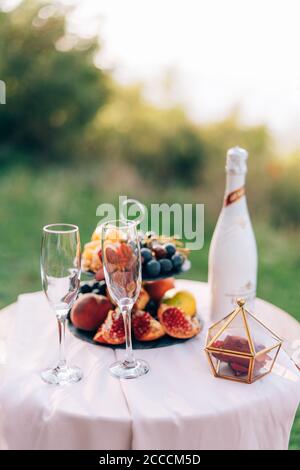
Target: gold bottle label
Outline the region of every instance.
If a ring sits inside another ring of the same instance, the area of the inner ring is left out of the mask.
[[[225,198],[224,202],[224,206],[226,207],[237,201],[242,198],[245,194],[245,186],[242,187],[237,189],[228,194]]]

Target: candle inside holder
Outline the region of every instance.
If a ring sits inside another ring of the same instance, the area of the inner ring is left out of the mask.
[[[249,354],[251,353],[248,341],[247,339],[242,337],[238,336],[227,335],[224,340],[218,340],[213,343],[212,346],[214,348],[222,350],[222,349],[236,352],[240,352]],[[232,356],[214,352],[212,355],[219,360],[228,364],[231,368],[236,376],[246,375],[249,371],[250,359],[243,357]],[[263,368],[268,360],[271,360],[271,358],[267,353],[263,353],[257,357],[254,364],[254,373],[258,373],[261,368]],[[264,350],[266,346],[259,344],[255,344],[255,348],[256,352]]]

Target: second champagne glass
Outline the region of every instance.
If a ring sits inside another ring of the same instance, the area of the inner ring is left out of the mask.
[[[66,224],[52,224],[44,227],[43,232],[41,252],[41,273],[43,288],[47,298],[56,316],[58,324],[59,340],[59,360],[56,367],[43,371],[41,375],[45,382],[58,385],[77,382],[82,379],[82,371],[77,367],[67,365],[65,354],[65,324],[68,313],[74,302],[77,297],[80,283],[81,261],[80,241],[79,230],[76,225]]]
[[[135,359],[132,351],[131,328],[131,310],[138,297],[141,287],[141,261],[140,246],[135,222],[120,220],[106,222],[102,227],[102,256],[105,278],[108,290],[111,297],[118,306],[122,314],[124,321],[126,341],[126,351],[124,361],[117,361],[110,366],[110,371],[114,376],[127,379],[141,376],[145,374],[149,371],[149,366],[146,361]]]

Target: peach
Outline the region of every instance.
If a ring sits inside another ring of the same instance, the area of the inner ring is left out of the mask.
[[[88,331],[96,330],[105,320],[110,309],[114,308],[113,307],[109,299],[102,295],[98,295],[90,293],[82,295],[74,304],[71,311],[71,320],[75,327]]]
[[[158,302],[162,298],[166,291],[175,287],[174,280],[174,278],[169,277],[171,278],[167,278],[156,281],[152,281],[146,282],[144,283],[144,287],[148,293],[151,299]]]

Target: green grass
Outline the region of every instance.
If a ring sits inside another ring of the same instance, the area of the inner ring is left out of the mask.
[[[93,229],[97,225],[96,208],[101,202],[115,202],[118,193],[136,197],[144,201],[158,200],[182,200],[178,191],[160,198],[151,188],[136,184],[134,177],[112,168],[110,177],[105,168],[87,168],[60,169],[32,172],[20,168],[0,176],[0,217],[2,224],[0,235],[0,308],[14,301],[19,293],[40,290],[39,251],[42,227],[47,223],[63,221],[80,225],[82,242],[88,241]],[[299,233],[275,230],[266,223],[254,220],[259,253],[259,270],[258,295],[282,308],[300,321],[299,296],[298,290],[300,265]],[[208,225],[206,232],[204,249],[192,253],[191,258],[193,265],[188,278],[206,281],[207,277],[207,259],[210,239],[212,231]],[[300,449],[300,413],[298,412],[292,431],[290,445],[290,449]],[[195,195],[191,195],[191,200],[195,201]]]

